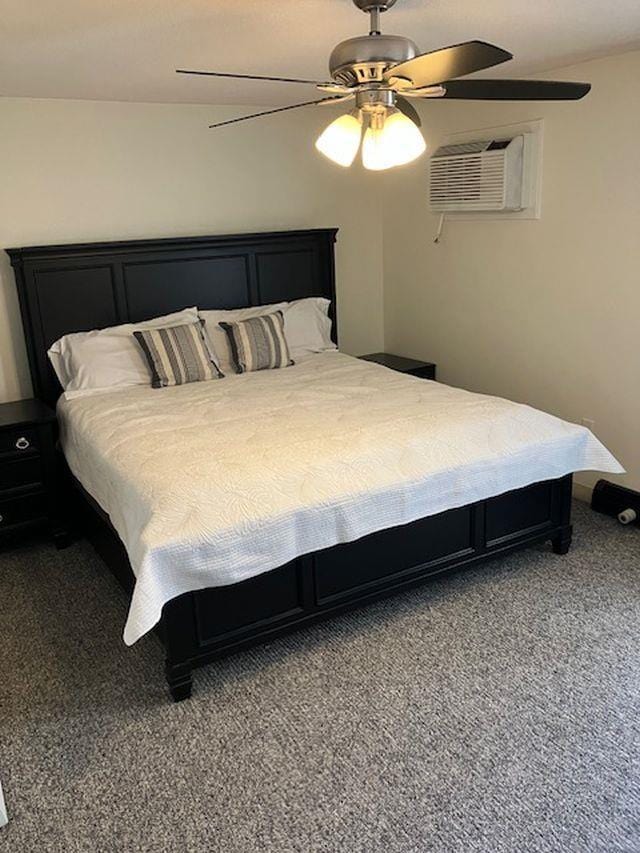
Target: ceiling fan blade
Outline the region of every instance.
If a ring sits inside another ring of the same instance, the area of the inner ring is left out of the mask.
[[[316,86],[321,85],[335,85],[330,82],[314,81],[305,79],[255,75],[196,70],[176,69],[176,73],[200,76],[209,76],[214,77],[264,81],[308,84]]]
[[[409,101],[400,96],[396,96],[396,107],[418,127],[421,127],[421,120],[417,111]]]
[[[346,95],[352,93],[355,87],[350,87],[339,83],[335,83],[320,83],[316,84],[318,89],[329,94],[335,94]]]
[[[332,97],[323,99],[324,100],[317,102],[321,105],[330,105],[333,103],[339,103],[349,101],[355,98],[355,93],[351,93],[347,94],[336,95]]]
[[[494,100],[545,100],[549,101],[558,100],[578,100],[584,97],[591,89],[591,85],[587,83],[561,82],[553,81],[484,79],[473,79],[469,80],[452,80],[444,83],[445,93],[443,97],[447,99]]]
[[[402,96],[406,98],[411,98],[430,99],[443,97],[445,93],[444,87],[440,85],[429,87],[423,87],[415,89],[410,88],[402,90]]]
[[[413,88],[435,85],[452,78],[464,76],[499,64],[512,59],[512,54],[496,46],[480,41],[472,41],[453,46],[420,55],[387,69],[384,74],[384,79],[390,81],[394,78],[409,80]]]
[[[216,128],[252,119],[270,115],[312,105],[322,104],[333,101],[342,101],[342,96],[324,98],[272,109],[215,123],[209,126],[209,129]]]

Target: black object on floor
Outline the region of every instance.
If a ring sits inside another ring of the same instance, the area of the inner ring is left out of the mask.
[[[640,526],[640,493],[601,478],[593,489],[591,507],[596,511],[617,518],[627,510],[631,510],[636,516],[630,520],[624,522]]]

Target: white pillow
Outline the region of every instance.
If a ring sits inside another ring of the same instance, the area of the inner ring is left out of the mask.
[[[217,361],[221,372],[226,375],[236,373],[232,358],[227,336],[224,330],[219,326],[219,322],[236,322],[261,315],[285,310],[288,303],[282,302],[267,305],[255,306],[239,309],[217,310],[199,310],[199,317],[205,321],[205,330],[212,345],[214,357]]]
[[[284,332],[292,359],[296,361],[307,355],[337,349],[336,345],[331,339],[331,321],[328,315],[330,304],[330,300],[320,297],[310,297],[290,302],[283,313],[284,319]]]
[[[219,326],[219,322],[235,322],[257,316],[282,311],[284,322],[284,331],[291,357],[295,361],[306,355],[336,348],[335,344],[331,339],[331,321],[328,316],[330,300],[320,297],[311,297],[298,300],[231,310],[200,310],[199,315],[205,322],[205,328],[217,357],[221,371],[226,374],[235,372],[227,335]]]
[[[67,387],[71,378],[68,374],[60,351],[59,345],[63,339],[58,339],[48,351],[48,357],[56,375],[63,389]]]
[[[198,321],[197,308],[193,307],[178,312],[135,324],[130,323],[104,329],[69,334],[56,341],[48,351],[49,358],[67,397],[72,398],[95,392],[139,385],[150,385],[149,370],[142,352],[133,335],[133,331],[154,328],[159,328],[193,323]]]

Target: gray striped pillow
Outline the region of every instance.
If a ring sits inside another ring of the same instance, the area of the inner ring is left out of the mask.
[[[224,377],[213,358],[201,322],[133,332],[147,360],[152,379],[152,387],[159,388]]]
[[[220,326],[227,334],[232,356],[237,372],[241,373],[261,370],[287,367],[293,364],[285,337],[283,315],[282,311],[278,311],[235,322],[219,322]]]

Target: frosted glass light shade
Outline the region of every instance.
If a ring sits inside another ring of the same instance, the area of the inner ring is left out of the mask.
[[[346,114],[333,121],[323,132],[316,141],[315,146],[320,152],[334,162],[344,167],[348,167],[353,163],[360,144],[361,134],[361,125],[359,120],[351,114]]]
[[[389,159],[389,153],[385,148],[382,137],[382,128],[370,126],[365,133],[362,145],[362,161],[365,168],[369,170],[383,170],[391,167],[392,164]]]
[[[386,118],[382,128],[369,127],[365,134],[362,153],[363,165],[370,170],[382,170],[411,162],[421,155],[426,149],[426,143],[420,131],[412,121],[400,112],[394,112]]]

